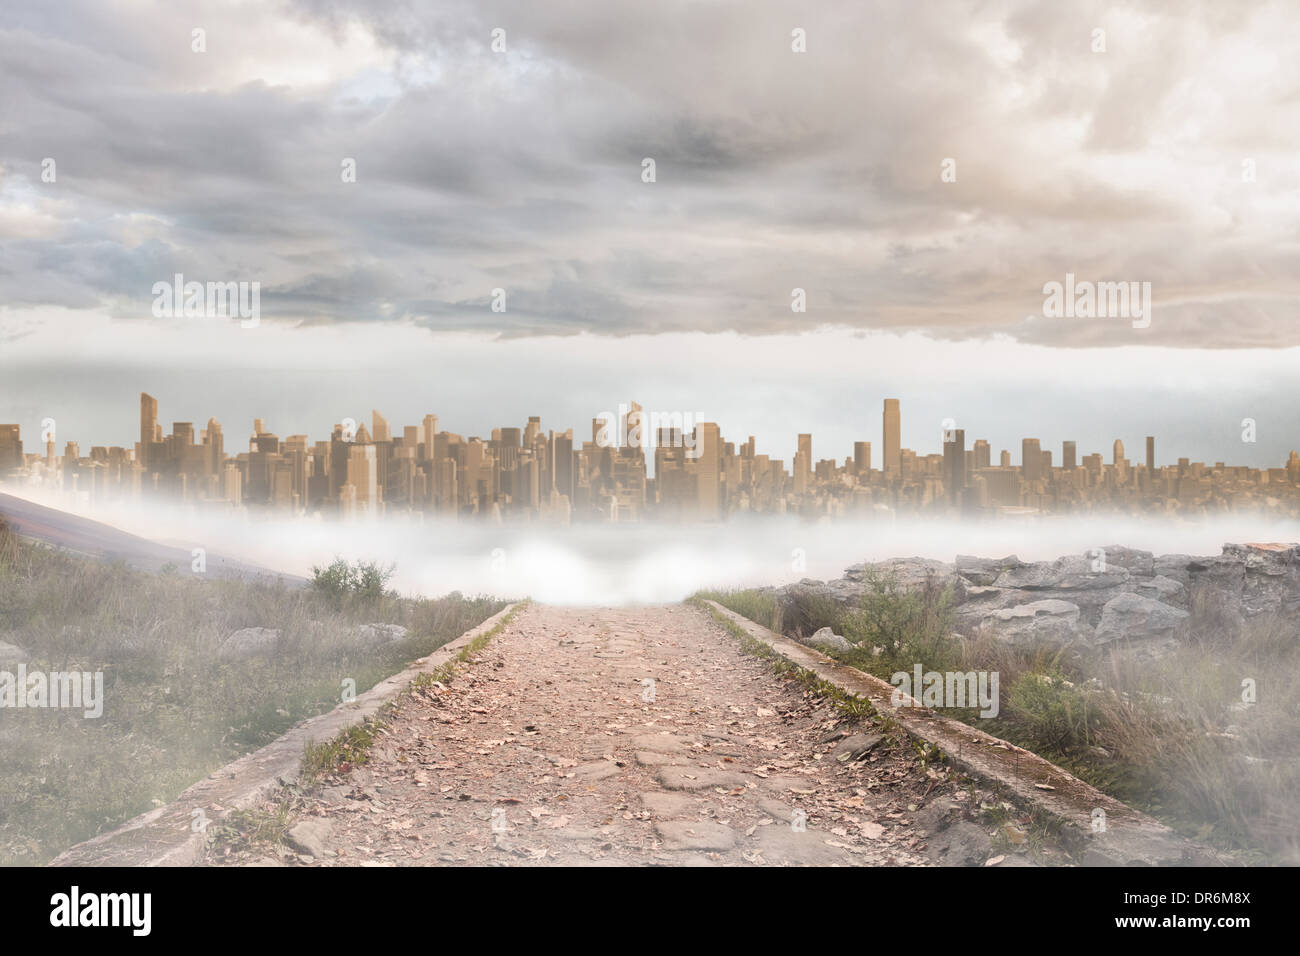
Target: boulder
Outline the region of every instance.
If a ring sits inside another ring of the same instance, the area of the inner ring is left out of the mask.
[[[1163,575],[1157,575],[1150,578],[1140,579],[1135,582],[1135,593],[1161,601],[1165,603],[1178,604],[1186,601],[1186,588],[1182,583]]]
[[[1103,609],[1101,621],[1096,630],[1093,641],[1097,644],[1106,644],[1116,640],[1142,641],[1147,640],[1165,640],[1176,637],[1185,620],[1189,617],[1188,612],[1136,593],[1125,592],[1110,600]]]
[[[1024,566],[1022,562],[1014,555],[998,559],[988,559],[963,555],[958,555],[955,562],[956,573],[975,586],[991,586],[1003,571]]]
[[[218,651],[218,657],[222,660],[238,660],[261,656],[268,656],[274,652],[280,636],[280,630],[260,627],[251,627],[235,631],[224,640]]]
[[[850,566],[845,572],[844,579],[864,585],[871,578],[895,581],[900,588],[906,591],[920,589],[931,583],[941,589],[951,587],[958,602],[965,599],[965,583],[952,564],[932,559],[910,557]]]
[[[408,633],[408,629],[400,625],[379,623],[358,625],[354,634],[356,643],[369,647],[373,647],[404,639]]]
[[[883,739],[881,735],[877,734],[868,735],[864,734],[854,734],[841,740],[835,747],[832,753],[832,758],[839,762],[857,761],[865,758]]]
[[[286,832],[286,842],[301,853],[317,858],[335,855],[327,848],[332,829],[331,824],[325,819],[312,818],[300,821]]]
[[[1226,544],[1223,549],[1223,558],[1240,562],[1243,568],[1242,588],[1240,598],[1240,612],[1248,617],[1263,613],[1274,612],[1290,614],[1300,611],[1300,544],[1267,544],[1257,543],[1244,545]]]
[[[926,854],[941,865],[950,866],[981,866],[992,854],[992,840],[989,834],[976,824],[965,821],[958,821],[932,836],[926,849]]]
[[[30,656],[25,650],[18,646],[7,642],[0,641],[0,665],[15,664],[24,662],[29,660]]]
[[[997,638],[1015,646],[1049,645],[1058,646],[1070,643],[1081,636],[1080,608],[1071,602],[1055,599],[1046,599],[990,612],[982,619],[981,626],[991,630]]]
[[[850,650],[855,646],[842,636],[833,633],[831,627],[822,627],[803,642],[809,645],[815,647],[841,652]]]

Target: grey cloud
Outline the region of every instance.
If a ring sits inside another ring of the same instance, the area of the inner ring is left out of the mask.
[[[0,85],[7,91],[0,135],[0,204],[18,207],[28,192],[50,198],[54,227],[40,238],[0,238],[0,290],[11,303],[144,308],[143,289],[172,273],[262,280],[269,321],[390,321],[519,335],[695,329],[771,333],[822,324],[928,331],[943,338],[1007,335],[1053,345],[1135,344],[1122,330],[1033,321],[1042,284],[1072,271],[1086,278],[1147,280],[1174,305],[1142,341],[1192,346],[1297,345],[1294,244],[1281,246],[1257,199],[1274,195],[1285,211],[1300,113],[1295,67],[1269,86],[1219,90],[1233,107],[1191,137],[1177,96],[1204,71],[1203,36],[1249,36],[1284,65],[1298,62],[1296,35],[1268,28],[1280,4],[1199,5],[1020,2],[945,4],[654,4],[450,2],[429,6],[392,0],[303,0],[272,13],[205,9],[210,61],[188,51],[190,15],[165,5],[111,11],[87,2],[62,15],[39,3],[19,4],[0,32]],[[318,86],[214,80],[211,70],[236,54],[258,16],[278,16],[343,43],[360,26],[397,62],[387,77],[367,68]],[[1267,171],[1248,195],[1233,181],[1242,150],[1253,145]],[[510,289],[510,312],[486,313],[481,303],[494,286]],[[1108,25],[1108,54],[1089,52],[1089,31]],[[41,157],[59,158],[58,184],[39,182]],[[789,311],[791,287],[808,289],[809,314]],[[791,27],[808,29],[808,54],[789,52]],[[490,53],[490,29],[506,28],[510,54]],[[1215,196],[1203,192],[1207,164],[1222,164]],[[342,158],[356,158],[358,183],[339,182]],[[657,159],[658,182],[640,182],[642,157]],[[957,159],[958,182],[939,182],[943,158]]]

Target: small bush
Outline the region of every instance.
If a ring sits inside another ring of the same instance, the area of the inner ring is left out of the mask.
[[[360,561],[350,563],[342,558],[336,558],[332,563],[324,568],[312,566],[311,588],[341,605],[350,600],[366,604],[376,604],[390,594],[386,587],[395,570],[395,564],[382,567],[377,563]]]

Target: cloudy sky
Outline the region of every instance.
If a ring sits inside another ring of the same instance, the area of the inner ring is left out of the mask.
[[[320,434],[346,414],[363,420],[377,404],[398,424],[437,410],[447,428],[471,435],[542,412],[549,427],[577,427],[621,399],[718,418],[730,439],[757,433],[761,450],[790,458],[795,430],[828,436],[815,455],[844,457],[854,437],[878,441],[880,399],[903,398],[906,441],[932,452],[944,416],[1018,454],[1020,435],[1077,439],[1089,452],[1157,433],[1169,455],[1273,465],[1300,441],[1296,365],[1300,349],[1300,13],[1292,2],[709,2],[552,1],[14,2],[0,20],[0,377],[0,421],[22,421],[25,436],[57,410],[65,437],[87,444],[130,442],[138,390],[156,393],[164,420],[224,419],[231,435],[262,413],[278,432]],[[260,282],[262,325],[151,316],[152,286],[178,273],[191,280]],[[1046,318],[1042,286],[1069,273],[1085,280],[1150,282],[1155,306],[1148,329],[1124,319]],[[1260,420],[1259,444],[1243,447],[1238,436],[1243,416]],[[805,290],[807,311],[791,311],[792,289]],[[505,289],[505,312],[492,311],[492,289]]]

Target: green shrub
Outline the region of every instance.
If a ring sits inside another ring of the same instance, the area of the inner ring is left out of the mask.
[[[376,604],[390,594],[386,587],[395,570],[395,564],[384,567],[375,562],[356,561],[352,563],[337,557],[332,563],[324,568],[312,566],[311,588],[340,605],[350,600],[366,604]]]

